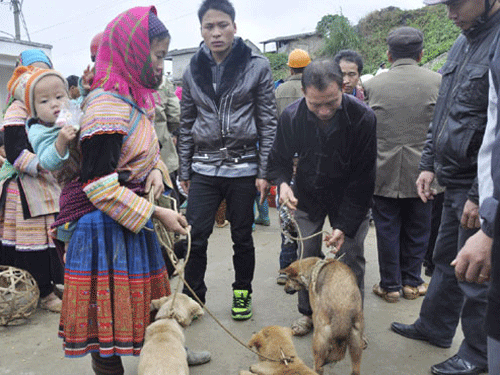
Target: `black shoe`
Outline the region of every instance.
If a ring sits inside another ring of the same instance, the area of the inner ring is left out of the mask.
[[[487,369],[478,367],[469,362],[457,355],[454,356],[441,363],[432,366],[431,369],[432,374],[437,375],[475,375],[487,372]]]
[[[392,331],[407,338],[415,340],[427,341],[432,345],[443,348],[447,348],[451,347],[451,344],[442,344],[434,341],[425,335],[421,333],[415,328],[413,324],[409,325],[404,324],[396,322],[392,322],[391,327]]]

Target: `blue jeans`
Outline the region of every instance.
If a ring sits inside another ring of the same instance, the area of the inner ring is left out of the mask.
[[[231,236],[233,243],[233,264],[235,271],[235,280],[232,285],[233,289],[240,289],[252,291],[251,285],[253,278],[255,266],[255,252],[252,235],[252,225],[254,221],[253,205],[256,194],[255,177],[228,178],[208,176],[193,173],[189,190],[186,216],[188,223],[192,226],[191,233],[191,253],[185,268],[185,280],[189,284],[201,301],[205,303],[205,297],[207,289],[204,279],[207,265],[207,253],[208,239],[213,230],[217,210],[222,200],[226,198],[227,208],[227,216],[230,223]],[[191,296],[189,290],[184,286],[184,293]]]
[[[461,320],[464,339],[458,351],[458,355],[482,369],[487,366],[487,341],[485,327],[485,322],[487,302],[488,283],[482,284],[460,282],[455,278],[454,268],[450,264],[464,244],[467,239],[475,233],[478,229],[465,229],[459,224],[467,197],[468,189],[446,189],[444,200],[442,217],[433,257],[435,268],[425,297],[421,306],[420,315],[414,325],[417,330],[436,341],[444,345],[450,345],[452,341],[459,322]]]
[[[380,287],[389,292],[399,291],[404,286],[408,285],[414,287],[418,286],[424,282],[421,277],[421,270],[429,239],[432,203],[423,203],[420,198],[390,198],[379,196],[373,196],[374,205],[372,211],[376,229],[379,268],[381,281]]]

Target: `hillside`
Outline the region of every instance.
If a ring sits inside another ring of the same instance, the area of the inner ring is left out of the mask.
[[[400,26],[410,26],[420,29],[424,34],[424,55],[421,65],[425,64],[434,70],[438,70],[444,63],[444,59],[439,59],[433,62],[437,58],[448,51],[460,33],[460,29],[453,24],[447,17],[447,11],[444,5],[429,6],[413,10],[404,10],[394,7],[390,7],[370,13],[360,20],[356,26],[351,26],[350,32],[358,36],[359,48],[349,47],[356,50],[362,55],[364,62],[364,69],[363,74],[376,72],[381,62],[387,60],[386,53],[387,49],[386,38],[389,31]],[[286,54],[268,53],[267,55],[271,62],[274,78],[279,79],[288,75],[288,70],[286,64],[287,58]],[[323,56],[333,56],[337,51],[324,52]],[[332,30],[331,35],[338,37],[339,33]],[[322,18],[332,17],[328,15]],[[346,17],[339,15],[335,17]]]
[[[355,31],[360,35],[362,43],[359,51],[363,57],[365,62],[365,66],[364,73],[371,73],[375,72],[381,62],[387,60],[386,53],[387,49],[386,36],[391,29],[401,26],[408,26],[420,29],[424,34],[424,56],[421,63],[424,64],[435,59],[442,54],[448,51],[460,33],[460,29],[453,24],[453,22],[448,19],[446,7],[444,6],[429,6],[414,10],[403,10],[393,7],[386,8],[379,11],[374,11],[359,21],[358,25],[354,27]],[[443,63],[432,66],[435,70],[439,69]]]

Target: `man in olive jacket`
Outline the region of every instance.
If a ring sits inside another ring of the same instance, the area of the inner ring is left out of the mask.
[[[191,60],[183,76],[183,86],[179,146],[180,166],[179,175],[183,189],[188,192],[187,219],[192,228],[191,232],[192,244],[190,257],[185,269],[185,279],[200,299],[204,302],[207,289],[204,279],[207,263],[207,251],[208,239],[214,226],[215,214],[221,202],[225,198],[233,243],[235,278],[233,290],[232,318],[238,320],[249,319],[252,315],[251,293],[255,264],[255,252],[252,236],[252,225],[254,221],[253,204],[258,189],[261,195],[261,204],[267,193],[267,158],[275,135],[277,120],[273,80],[268,59],[253,53],[241,38],[236,38],[235,10],[228,0],[204,0],[198,11],[204,42]],[[186,287],[183,292],[190,294]]]
[[[374,111],[377,117],[377,174],[374,195],[373,216],[376,228],[379,267],[381,282],[373,287],[373,292],[391,303],[399,300],[401,290],[405,298],[413,299],[426,293],[426,285],[421,277],[422,264],[429,239],[432,202],[421,202],[415,183],[419,173],[419,164],[438,94],[441,78],[440,74],[418,66],[423,54],[423,33],[419,30],[409,27],[400,27],[390,32],[387,38],[388,48],[388,60],[392,65],[389,71],[373,78],[365,83],[365,100]]]

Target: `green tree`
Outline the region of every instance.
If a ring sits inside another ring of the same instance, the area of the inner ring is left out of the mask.
[[[354,27],[350,24],[349,19],[341,14],[332,15],[330,14],[325,16],[317,23],[316,31],[322,35],[325,41],[324,48],[320,51],[320,55],[333,57],[338,52],[343,49],[358,49],[361,43],[360,38]]]

